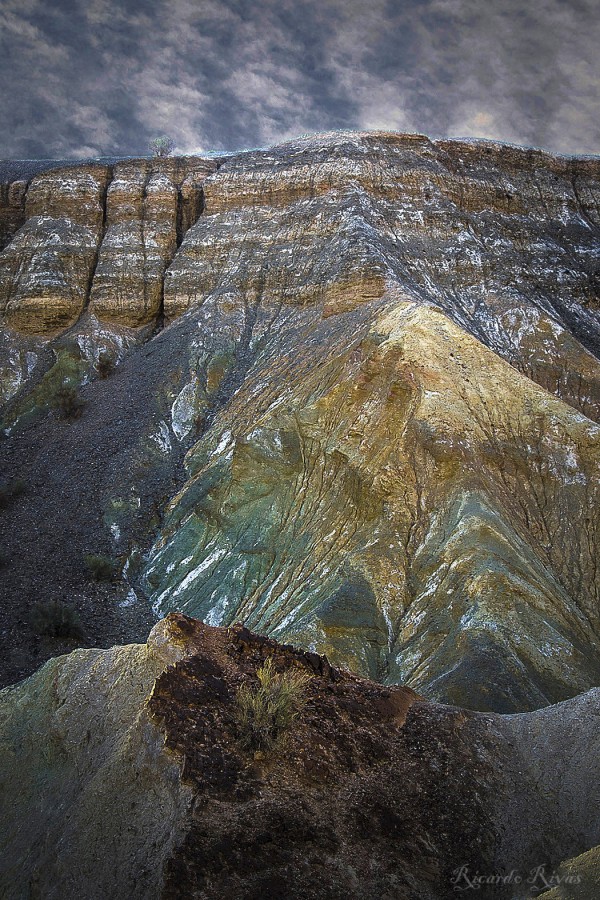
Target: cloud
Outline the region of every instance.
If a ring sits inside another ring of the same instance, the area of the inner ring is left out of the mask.
[[[479,136],[545,147],[560,152],[599,152],[600,26],[595,0],[538,0],[534,5],[515,0],[288,0],[133,0],[3,0],[0,9],[0,157],[144,154],[149,140],[158,133],[170,133],[181,151],[262,146],[308,132],[344,128],[420,131],[433,136]]]

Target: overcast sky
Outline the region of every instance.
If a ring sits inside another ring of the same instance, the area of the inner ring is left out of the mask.
[[[165,132],[176,141],[178,153],[264,146],[308,132],[336,129],[382,129],[423,132],[431,136],[476,136],[538,146],[564,153],[600,153],[600,15],[597,0],[242,0],[0,0],[0,158],[26,158],[145,154],[149,138]]]

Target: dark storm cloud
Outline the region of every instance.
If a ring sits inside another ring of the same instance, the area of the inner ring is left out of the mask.
[[[600,23],[595,0],[539,0],[528,5],[519,0],[273,0],[155,0],[0,0],[0,155],[16,157],[74,156],[145,153],[149,138],[163,131],[173,136],[180,151],[261,146],[310,131],[348,128],[420,131],[434,136],[471,135],[542,146],[561,152],[599,152],[600,120],[598,116]]]

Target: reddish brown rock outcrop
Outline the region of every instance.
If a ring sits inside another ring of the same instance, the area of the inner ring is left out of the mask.
[[[597,691],[543,712],[514,717],[487,716],[425,702],[405,687],[385,688],[332,667],[324,657],[265,639],[243,628],[213,629],[182,615],[171,615],[156,626],[145,645],[79,651],[51,661],[28,681],[0,692],[0,891],[9,900],[33,895],[55,900],[71,897],[126,897],[135,900],[263,900],[382,900],[444,900],[477,876],[519,877],[528,897],[527,877],[534,866],[552,873],[562,858],[582,852],[599,841],[598,823],[581,801],[600,764],[600,747],[593,719],[599,711]],[[299,714],[270,751],[244,750],[235,704],[238,689],[258,685],[256,672],[269,659],[276,672],[302,672],[307,680]],[[482,896],[514,896],[494,889]]]

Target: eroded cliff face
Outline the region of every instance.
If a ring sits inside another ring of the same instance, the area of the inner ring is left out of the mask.
[[[35,175],[26,189],[23,215],[25,222],[3,252],[0,270],[0,306],[7,325],[23,333],[53,335],[76,323],[86,308],[100,320],[135,327],[154,321],[161,312],[163,274],[187,228],[197,219],[202,207],[201,179],[215,167],[202,159],[172,159],[136,160],[111,166],[96,164],[65,167]],[[10,215],[23,193],[23,180],[6,186],[5,229],[20,223],[16,214]]]
[[[178,608],[216,625],[243,621],[256,630],[327,654],[332,661],[387,683],[406,682],[427,697],[485,710],[516,711],[556,702],[595,685],[600,677],[598,541],[600,414],[598,286],[600,163],[487,143],[435,142],[414,134],[328,135],[217,160],[130,161],[41,173],[30,182],[22,205],[24,222],[0,256],[0,293],[5,311],[4,372],[6,451],[19,472],[39,485],[22,509],[14,503],[5,515],[5,540],[16,542],[57,495],[46,487],[51,465],[42,455],[26,458],[35,433],[59,457],[73,441],[102,479],[65,462],[74,497],[65,499],[63,518],[76,521],[69,565],[56,566],[43,540],[37,552],[56,569],[59,584],[78,582],[76,559],[94,537],[125,566],[124,596],[147,597],[159,615]],[[72,359],[86,404],[82,417],[68,426],[43,412],[40,387],[56,368],[58,350]],[[119,365],[109,379],[96,378],[103,353]],[[17,562],[9,578],[23,590]]]
[[[552,876],[561,860],[585,852],[600,841],[599,822],[588,796],[600,765],[598,690],[551,708],[517,716],[484,715],[426,702],[405,687],[387,688],[333,668],[324,657],[279,644],[240,627],[214,629],[174,613],[156,625],[146,645],[80,651],[52,660],[30,679],[0,692],[0,811],[0,887],[5,898],[188,898],[219,900],[223,897],[334,900],[447,898],[482,874],[507,878],[506,887],[478,890],[483,897],[536,897],[538,885],[527,881],[533,868]],[[304,703],[284,737],[272,751],[252,752],[243,745],[235,707],[238,688],[258,685],[257,672],[268,659],[276,671],[304,674]],[[522,881],[515,894],[515,872]]]

